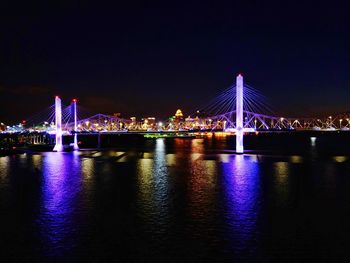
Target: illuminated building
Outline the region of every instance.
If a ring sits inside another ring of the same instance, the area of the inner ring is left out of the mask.
[[[143,130],[149,130],[156,129],[157,127],[156,121],[155,117],[148,117],[146,118],[142,118],[142,120],[143,122],[141,126]]]
[[[5,124],[1,122],[0,125],[0,132],[7,130],[6,129],[6,125]]]
[[[174,117],[175,117],[176,120],[180,120],[183,119],[183,114],[181,110],[182,109],[177,109],[177,110]]]

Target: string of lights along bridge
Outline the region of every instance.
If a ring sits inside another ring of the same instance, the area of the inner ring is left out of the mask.
[[[117,116],[98,114],[86,118],[79,117],[80,109],[77,105],[77,100],[73,99],[68,107],[62,107],[61,97],[55,96],[55,104],[48,109],[48,114],[42,113],[26,121],[26,125],[6,126],[3,133],[15,133],[48,134],[54,137],[54,151],[64,151],[63,136],[73,135],[73,141],[72,146],[75,150],[79,149],[77,137],[79,133],[92,134],[110,133],[108,134],[131,133],[156,134],[167,133],[225,132],[236,135],[236,153],[244,153],[243,137],[245,133],[261,131],[274,132],[284,130],[350,130],[350,118],[345,114],[320,118],[289,118],[277,116],[273,116],[272,111],[266,101],[266,97],[257,90],[244,84],[243,77],[240,73],[236,78],[236,83],[218,95],[206,106],[195,113],[193,117],[184,118],[181,110],[177,110],[176,115],[164,122],[156,122],[154,118],[146,118],[138,122],[135,117],[124,119]],[[34,136],[33,143],[40,143],[40,138]]]

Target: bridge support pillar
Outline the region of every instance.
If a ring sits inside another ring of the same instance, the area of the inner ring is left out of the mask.
[[[239,74],[236,79],[236,153],[242,153],[244,152],[243,139],[243,127],[244,129],[243,122],[243,75]]]
[[[77,139],[77,100],[75,99],[73,99],[71,105],[72,105],[74,120],[74,137],[73,148],[74,150],[78,150],[79,149]]]
[[[61,100],[57,95],[55,98],[55,116],[56,134],[56,142],[55,146],[53,150],[54,151],[60,152],[63,151],[62,134],[62,113],[61,104]]]

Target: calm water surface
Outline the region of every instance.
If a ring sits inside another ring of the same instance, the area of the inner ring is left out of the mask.
[[[93,151],[29,154],[0,157],[0,247],[2,262],[186,262],[349,262],[350,224],[350,163],[348,154],[322,154],[319,147],[306,140],[302,154],[255,154],[235,155],[229,151],[235,148],[228,139],[215,140],[210,139],[160,139],[147,141],[142,145],[100,152]]]

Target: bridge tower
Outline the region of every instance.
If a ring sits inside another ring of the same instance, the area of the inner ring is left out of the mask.
[[[236,78],[236,153],[243,153],[244,149],[243,142],[243,77],[240,73]]]
[[[55,98],[55,116],[56,134],[56,142],[55,146],[53,150],[54,151],[60,152],[63,151],[62,136],[62,113],[61,104],[61,100],[57,95]]]
[[[74,150],[78,150],[79,149],[77,141],[77,100],[75,99],[73,99],[71,103],[72,108],[73,112],[74,122],[74,137],[73,148]]]

